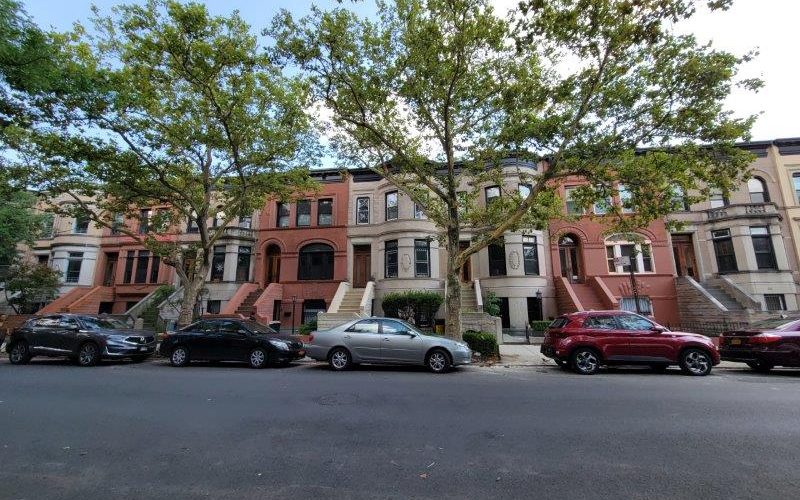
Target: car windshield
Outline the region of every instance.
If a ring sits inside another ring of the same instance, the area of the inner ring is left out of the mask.
[[[277,332],[268,326],[258,323],[254,321],[247,320],[240,323],[251,331],[258,334],[277,334]]]
[[[93,330],[114,329],[129,329],[128,325],[120,320],[113,318],[104,318],[84,317],[80,317],[81,321],[87,329]]]
[[[797,317],[792,319],[788,318],[772,318],[770,319],[764,320],[757,322],[753,324],[752,329],[763,330],[780,330],[789,329],[794,323],[798,321]]]

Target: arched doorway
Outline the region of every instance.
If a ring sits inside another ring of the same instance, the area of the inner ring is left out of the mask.
[[[265,278],[266,284],[277,283],[280,281],[280,268],[281,250],[276,244],[270,244],[266,250],[266,255]]]
[[[561,237],[558,241],[561,272],[561,276],[568,278],[570,282],[577,283],[582,281],[582,271],[580,263],[580,256],[579,239],[574,235],[568,234]]]

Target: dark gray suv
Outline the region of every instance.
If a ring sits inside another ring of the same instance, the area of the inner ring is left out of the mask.
[[[156,342],[152,332],[129,329],[125,323],[114,318],[71,314],[55,314],[32,318],[10,335],[6,347],[11,364],[26,364],[33,356],[66,357],[72,359],[82,366],[93,366],[103,359],[113,359],[128,358],[137,362],[145,360],[155,352]]]

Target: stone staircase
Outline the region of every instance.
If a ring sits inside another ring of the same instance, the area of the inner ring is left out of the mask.
[[[704,283],[703,286],[708,293],[712,296],[730,311],[741,311],[744,309],[741,304],[730,295],[720,286]]]
[[[343,314],[356,315],[361,312],[360,306],[365,290],[364,288],[351,288],[344,296],[337,312],[337,314]]]
[[[573,290],[581,304],[583,310],[602,310],[606,309],[601,299],[597,295],[591,285],[583,283],[572,283],[571,285]]]
[[[235,312],[245,317],[249,317],[255,310],[254,304],[264,291],[262,288],[257,288],[249,293],[241,303],[240,303]]]
[[[469,312],[481,312],[478,307],[476,294],[474,289],[470,285],[466,284],[462,284],[461,289],[461,305],[462,311]]]

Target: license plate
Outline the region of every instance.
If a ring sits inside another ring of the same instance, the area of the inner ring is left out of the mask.
[[[730,344],[733,345],[741,345],[742,342],[741,339],[733,338],[735,339],[731,339]]]
[[[146,351],[147,349],[147,347],[139,347],[139,350],[142,351]]]

